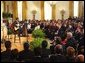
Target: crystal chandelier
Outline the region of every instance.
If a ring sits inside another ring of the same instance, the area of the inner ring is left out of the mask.
[[[57,1],[48,1],[48,2],[51,6],[56,5]]]

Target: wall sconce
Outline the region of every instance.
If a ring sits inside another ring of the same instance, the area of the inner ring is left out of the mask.
[[[64,18],[65,10],[63,8],[60,12],[62,17],[62,21]]]
[[[32,10],[33,18],[34,21],[35,19],[35,14],[38,12],[36,10]]]

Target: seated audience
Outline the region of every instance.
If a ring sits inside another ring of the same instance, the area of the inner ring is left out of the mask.
[[[26,36],[26,34],[27,32],[31,34],[33,30],[41,28],[46,35],[45,34],[45,39],[47,39],[51,40],[50,47],[51,48],[47,49],[48,42],[45,40],[42,41],[41,48],[39,47],[35,48],[32,52],[29,47],[31,45],[27,44],[30,42],[25,42],[23,45],[24,50],[20,51],[19,53],[17,49],[15,49],[11,50],[11,43],[10,41],[6,41],[6,43],[3,39],[3,41],[0,42],[4,44],[4,41],[5,43],[5,46],[6,50],[4,52],[2,49],[1,54],[1,61],[4,62],[84,62],[84,23],[83,25],[84,21],[82,18],[75,17],[77,18],[68,17],[70,18],[63,20],[57,19],[59,20],[29,20],[29,23],[27,20],[20,22],[18,18],[16,18],[16,19],[12,24],[12,26],[10,26],[12,28],[13,34],[19,34],[18,35],[22,34],[22,36]],[[9,23],[7,22],[6,24],[9,30],[9,24]],[[20,33],[18,33],[18,31],[19,29]],[[20,28],[18,29],[17,28],[18,26]],[[14,30],[16,29],[17,29],[18,30]]]
[[[11,62],[12,53],[11,52],[11,42],[10,41],[6,41],[5,44],[6,51],[1,52],[1,61],[4,62]]]

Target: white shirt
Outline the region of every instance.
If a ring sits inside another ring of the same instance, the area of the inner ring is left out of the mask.
[[[27,29],[31,29],[31,24],[28,24],[27,27]]]
[[[39,25],[35,27],[35,30],[40,29],[40,25]]]

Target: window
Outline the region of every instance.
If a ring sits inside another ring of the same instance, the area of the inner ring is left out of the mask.
[[[52,19],[52,8],[48,2],[49,1],[45,1],[44,4],[44,12],[45,20],[49,20]]]
[[[21,22],[22,20],[22,1],[18,1],[18,6],[17,4],[18,8],[18,17]]]
[[[78,17],[78,8],[79,2],[78,1],[74,1],[74,17]]]

